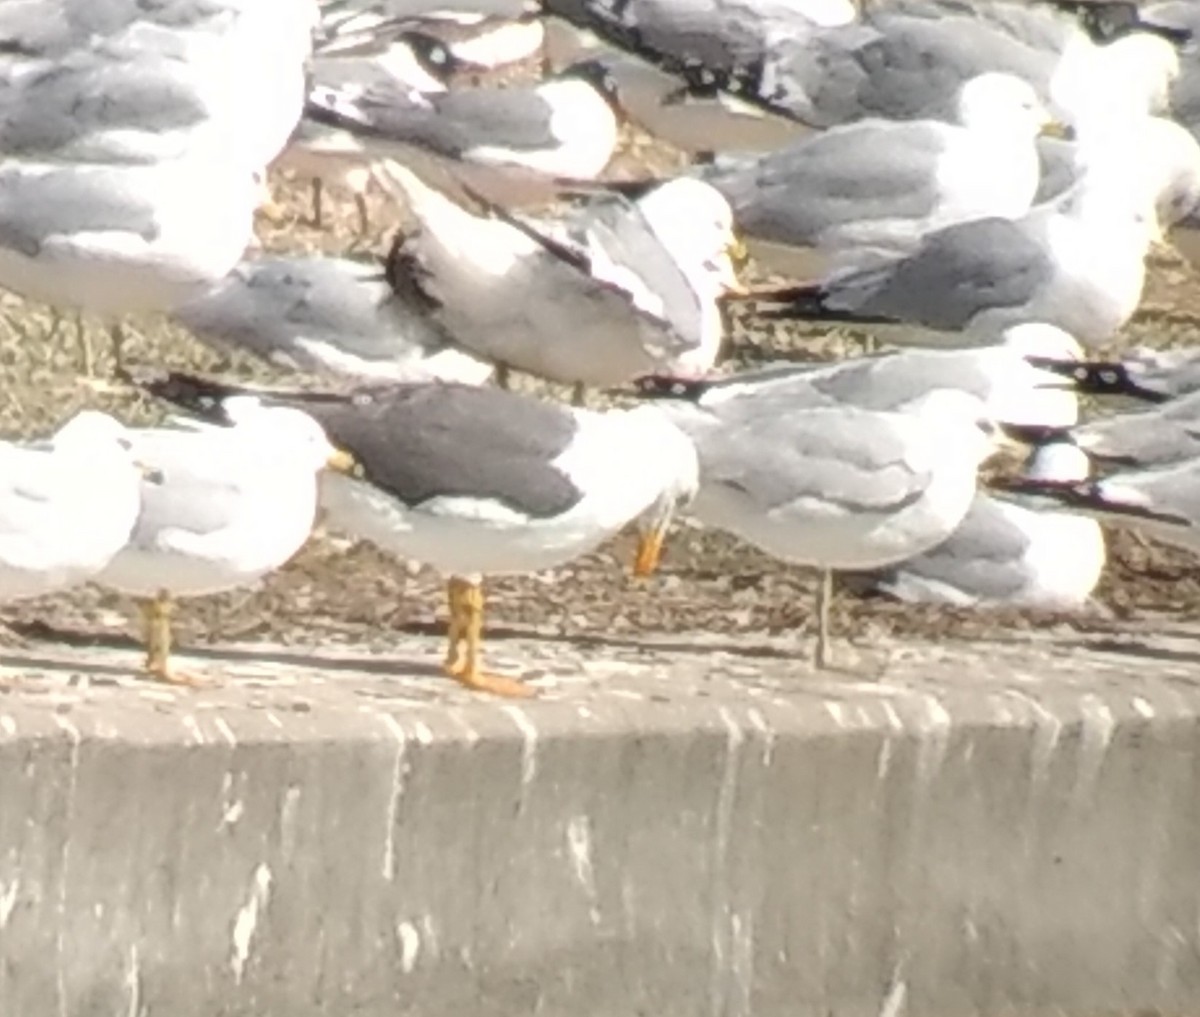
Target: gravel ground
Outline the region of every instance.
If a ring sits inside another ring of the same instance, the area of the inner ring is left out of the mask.
[[[543,634],[576,638],[604,635],[625,639],[670,633],[789,633],[809,627],[815,574],[776,562],[724,535],[687,527],[668,545],[663,570],[650,581],[633,581],[628,574],[633,542],[627,533],[587,558],[553,572],[489,583],[490,634]],[[434,572],[319,533],[290,565],[255,589],[188,603],[178,614],[178,632],[184,643],[267,639],[296,644],[370,642],[439,625],[443,606],[442,582]],[[1061,625],[1094,629],[1138,617],[1190,616],[1200,602],[1200,580],[1188,556],[1114,532],[1110,541],[1112,558],[1093,611],[1071,618],[1021,611],[977,613],[905,606],[843,590],[835,600],[834,633],[866,644],[881,635],[918,639],[995,639],[1011,629]],[[72,322],[9,297],[0,303],[0,381],[5,397],[0,405],[0,427],[6,437],[41,432],[84,405],[99,405],[133,421],[154,420],[163,410],[134,394],[98,393],[79,377],[81,357]],[[308,184],[281,177],[275,195],[285,214],[283,223],[259,222],[266,250],[384,251],[401,218],[382,196],[372,198],[372,235],[357,239],[353,203],[327,191],[325,230],[309,223]],[[131,605],[115,595],[88,588],[7,608],[14,633],[106,639],[133,633]],[[1118,344],[1180,345],[1193,341],[1200,318],[1200,281],[1182,261],[1168,257],[1155,265],[1142,311]],[[126,363],[162,365],[270,379],[279,375],[246,358],[214,352],[161,321],[138,320],[124,348]],[[760,326],[745,317],[731,323],[730,364],[782,358],[834,358],[861,349],[861,339],[843,332]],[[670,171],[679,159],[632,136],[612,172],[624,176]],[[113,366],[102,324],[88,321],[84,333],[96,351],[96,372],[102,376]]]

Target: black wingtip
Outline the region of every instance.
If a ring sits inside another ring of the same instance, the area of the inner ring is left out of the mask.
[[[1123,363],[1115,361],[1107,362],[1083,362],[1033,356],[1027,356],[1027,361],[1034,367],[1054,373],[1070,380],[1078,392],[1097,395],[1118,395],[1158,404],[1166,402],[1170,397],[1164,393],[1147,388],[1136,381]]]
[[[636,396],[648,399],[670,399],[697,402],[712,386],[712,380],[689,378],[684,378],[665,375],[647,375],[635,379],[632,384]]]
[[[1141,33],[1156,35],[1179,47],[1187,44],[1193,37],[1193,33],[1186,27],[1165,24],[1143,19],[1137,3],[1130,0],[1042,0],[1044,2],[1076,17],[1082,29],[1094,44],[1103,45],[1132,34]]]
[[[555,177],[554,186],[559,195],[565,198],[585,199],[598,194],[613,194],[633,200],[638,200],[669,181],[670,177],[649,177],[630,180],[582,180],[566,177]]]
[[[1042,446],[1064,442],[1074,444],[1070,428],[1031,424],[1018,424],[999,422],[998,426],[1006,435],[1014,440],[1030,446]]]
[[[853,312],[832,307],[827,302],[827,292],[820,284],[787,288],[765,296],[750,295],[749,299],[769,305],[758,309],[758,315],[767,320],[799,320],[866,325],[886,323],[887,319],[857,314]]]
[[[260,395],[255,389],[184,372],[150,368],[134,368],[118,372],[121,379],[150,395],[207,421],[228,425],[232,423],[224,408],[224,400],[239,395]]]
[[[1007,493],[1047,498],[1069,508],[1112,516],[1176,526],[1192,526],[1191,521],[1183,517],[1154,510],[1148,507],[1110,500],[1104,496],[1100,481],[1060,481],[1022,477],[996,476],[987,481],[988,488]]]

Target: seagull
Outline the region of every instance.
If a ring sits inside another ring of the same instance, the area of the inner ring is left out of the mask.
[[[1120,361],[1095,361],[1077,364],[1047,358],[1043,367],[1071,378],[1078,391],[1099,395],[1117,395],[1151,403],[1164,403],[1200,392],[1200,353],[1190,346],[1173,349],[1156,349],[1148,347],[1135,347],[1126,351]]]
[[[843,405],[789,408],[786,400],[761,399],[756,392],[707,406],[686,388],[675,398],[656,402],[695,444],[700,466],[700,485],[690,510],[700,523],[730,532],[778,559],[822,569],[816,608],[818,630],[814,659],[817,668],[830,665],[828,618],[833,570],[864,570],[892,564],[934,547],[951,534],[965,516],[975,495],[977,469],[1005,440],[986,413],[984,401],[961,390],[933,389],[898,413],[874,411]],[[655,569],[661,546],[661,532],[642,532],[634,573],[644,576]]]
[[[552,569],[592,550],[643,513],[651,517],[651,532],[658,535],[669,525],[675,504],[686,501],[696,490],[697,455],[690,441],[653,406],[593,413],[497,389],[435,383],[361,388],[352,392],[261,392],[263,401],[301,408],[322,425],[332,444],[353,463],[323,477],[320,499],[330,526],[395,553],[433,566],[447,576],[450,641],[444,670],[466,687],[505,696],[528,696],[533,690],[517,679],[485,673],[481,663],[484,576]],[[144,384],[152,394],[190,408],[219,405],[242,388],[173,372]]]
[[[165,311],[205,290],[232,269],[253,238],[253,213],[262,202],[266,167],[284,146],[300,116],[305,88],[304,69],[317,12],[315,3],[259,4],[222,0],[201,4],[171,0],[148,11],[132,0],[110,0],[102,4],[51,0],[0,18],[0,52],[24,55],[0,62],[0,144],[11,157],[0,164],[0,285],[18,295],[108,320],[119,360],[119,319],[127,314]],[[91,351],[84,342],[85,370],[92,373]]]
[[[1145,279],[1145,256],[1159,233],[1151,196],[1121,169],[1094,169],[1063,200],[1036,207],[1018,221],[992,217],[954,224],[925,235],[914,252],[898,257],[868,256],[861,263],[832,271],[824,281],[767,293],[765,298],[781,305],[767,316],[870,325],[891,341],[945,346],[988,339],[1008,325],[1039,321],[1061,327],[1087,346],[1104,343],[1133,315],[1140,301]]]
[[[0,163],[0,285],[26,298],[107,318],[119,357],[121,333],[117,320],[127,314],[166,311],[196,296],[222,279],[237,263],[253,235],[253,216],[261,198],[260,183],[251,175],[217,158],[208,162],[197,158],[134,166],[8,162]],[[202,180],[204,201],[195,200]]]
[[[1048,499],[1076,512],[1089,514],[1105,521],[1130,527],[1170,544],[1200,553],[1200,458],[1190,458],[1166,467],[1123,471],[1097,480],[1069,481],[1023,478],[994,478],[989,485],[1004,491]]]
[[[1055,429],[1069,428],[1078,421],[1079,401],[1074,382],[1062,378],[1060,370],[1035,366],[1038,361],[1064,366],[1078,361],[1084,351],[1072,337],[1053,326],[1033,323],[1010,327],[999,344],[952,350],[904,349],[828,363],[768,365],[719,377],[688,380],[669,375],[645,376],[634,383],[642,398],[686,396],[703,409],[716,411],[723,403],[751,399],[760,406],[774,405],[783,410],[840,406],[875,411],[904,411],[933,389],[957,389],[984,401],[989,416],[999,423],[1015,427]]]
[[[964,85],[958,100],[958,126],[934,120],[897,121],[870,119],[833,129],[757,157],[724,156],[698,172],[730,200],[740,232],[750,241],[757,260],[797,279],[829,269],[829,256],[864,247],[902,253],[916,246],[923,235],[952,223],[991,216],[1015,220],[1028,212],[1038,186],[1040,167],[1034,142],[1039,132],[1051,126],[1050,118],[1031,85],[1012,75],[993,73],[975,77]]]
[[[308,95],[306,119],[349,134],[368,158],[383,160],[381,182],[385,184],[393,159],[458,197],[461,186],[505,206],[542,202],[556,193],[558,181],[591,181],[609,164],[618,142],[618,123],[604,67],[583,61],[553,77],[530,86],[466,89],[430,94],[386,86],[329,88],[318,86]]]
[[[311,60],[312,87],[333,88],[390,89],[427,94],[445,92],[452,80],[470,66],[433,35],[412,28],[376,41],[364,54],[359,47],[347,50],[348,41],[337,34],[324,41]],[[312,217],[316,227],[323,226],[322,189],[327,181],[346,187],[353,194],[359,217],[360,234],[367,234],[370,225],[365,196],[378,168],[373,161],[364,161],[361,143],[344,131],[330,127],[303,116],[276,165],[313,178]]]
[[[716,295],[737,285],[730,254],[737,254],[728,205],[716,190],[691,179],[670,181],[635,203],[619,194],[593,195],[564,222],[534,221],[488,205],[484,216],[473,214],[411,173],[400,176],[421,229],[407,237],[398,236],[389,260],[389,278],[399,294],[422,303],[431,317],[470,353],[509,368],[575,387],[577,402],[585,385],[614,386],[685,358],[683,366],[694,369],[717,352],[713,340]],[[690,263],[679,264],[671,252],[690,251]]]
[[[451,380],[480,385],[492,376],[493,366],[459,349],[422,310],[392,291],[380,266],[340,257],[282,255],[245,260],[207,293],[175,309],[170,317],[203,342],[219,347],[242,349],[279,366],[302,371],[321,371],[361,381]]]
[[[905,2],[871,5],[862,21],[821,27],[783,3],[731,7],[716,0],[699,0],[682,13],[678,5],[658,0],[643,0],[615,6],[602,0],[545,0],[546,12],[596,33],[608,43],[635,54],[709,92],[721,91],[820,129],[873,116],[907,119],[946,115],[948,103],[967,79],[991,71],[1014,73],[1034,85],[1057,118],[1069,122],[1106,106],[1113,111],[1159,112],[1179,67],[1178,36],[1151,26],[1130,25],[1095,42],[1075,17],[1030,4]]]
[[[176,599],[209,595],[247,585],[283,565],[299,550],[311,532],[317,509],[317,472],[327,465],[344,466],[345,458],[330,445],[319,424],[300,410],[265,406],[251,396],[226,399],[221,407],[229,427],[179,419],[170,427],[130,431],[135,455],[153,472],[141,487],[141,506],[127,542],[94,578],[99,585],[137,598],[147,653],[143,670],[158,680],[175,684],[203,686],[207,681],[171,667],[171,619]]]
[[[557,19],[549,19],[546,65],[559,70],[587,54],[587,58],[604,66],[613,86],[612,94],[624,118],[634,122],[653,137],[694,156],[709,158],[718,152],[769,151],[796,138],[810,136],[814,129],[789,117],[782,116],[718,88],[708,88],[628,51],[613,49],[589,33],[580,33]]]
[[[1123,396],[1155,405],[1150,409],[1101,417],[1067,428],[1034,428],[1024,433],[1034,440],[1069,439],[1098,462],[1126,466],[1165,467],[1200,456],[1200,390],[1172,397],[1153,387],[1144,386],[1132,377],[1125,363],[1083,362],[1072,364],[1058,359],[1033,356],[1031,360],[1038,368],[1067,379],[1079,393],[1104,396]]]
[[[1100,578],[1106,558],[1104,535],[1096,520],[1032,498],[1001,498],[980,490],[962,522],[948,539],[922,554],[869,577],[872,586],[902,601],[942,603],[965,607],[1019,606],[1072,611],[1086,605]],[[1036,447],[1023,470],[1025,478],[1066,483],[1085,481],[1092,465],[1085,452],[1066,441]]]
[[[1153,196],[1159,226],[1186,257],[1195,262],[1200,254],[1200,214],[1200,143],[1186,130],[1172,120],[1161,117],[1139,117],[1129,121],[1110,119],[1104,125],[1072,140],[1043,137],[1038,141],[1042,172],[1034,204],[1040,204],[1062,197],[1081,182],[1093,167],[1103,171],[1117,165],[1135,181],[1131,186]]]
[[[124,425],[108,415],[94,411],[82,411],[70,419],[49,438],[36,442],[0,442],[3,482],[0,486],[0,603],[37,596],[83,583],[100,572],[128,541],[141,505],[142,471],[134,459],[130,437]]]

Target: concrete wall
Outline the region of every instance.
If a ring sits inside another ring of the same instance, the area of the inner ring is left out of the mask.
[[[894,652],[878,672],[816,677],[783,654],[720,649],[597,653],[538,643],[505,645],[514,658],[549,661],[542,700],[518,705],[468,697],[428,673],[439,647],[415,641],[386,658],[305,660],[267,649],[203,662],[226,676],[219,690],[179,693],[135,683],[123,668],[131,653],[9,659],[0,677],[18,680],[0,699],[0,1013],[7,1017],[338,1017],[388,1015],[435,1017],[733,1017],[1200,1013],[1200,640],[1179,639],[1166,648],[1058,643]]]

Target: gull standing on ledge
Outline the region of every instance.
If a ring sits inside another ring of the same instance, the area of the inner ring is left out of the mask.
[[[146,650],[145,671],[159,681],[199,686],[207,682],[171,667],[171,620],[175,599],[209,595],[249,584],[286,563],[307,540],[316,517],[318,471],[327,465],[342,466],[346,461],[328,442],[319,424],[299,410],[263,406],[253,397],[227,399],[220,408],[228,426],[176,419],[175,426],[132,431],[135,454],[153,473],[142,485],[141,506],[127,544],[94,579],[99,584],[138,599]]]
[[[833,571],[873,569],[901,561],[937,545],[954,531],[966,514],[975,496],[977,469],[999,447],[1000,437],[981,400],[960,390],[936,389],[911,403],[905,412],[877,412],[843,405],[788,409],[786,400],[763,400],[753,393],[705,407],[703,382],[654,393],[670,418],[694,441],[700,464],[700,484],[691,512],[700,522],[734,534],[776,558],[822,569],[816,605],[817,633],[814,660],[818,668],[830,664],[829,619]],[[662,533],[644,531],[634,572],[646,575],[656,567]]]
[[[347,393],[262,391],[262,400],[301,408],[323,426],[331,442],[353,463],[325,476],[320,495],[330,526],[389,551],[431,565],[448,577],[449,625],[445,671],[468,688],[509,696],[529,696],[533,690],[519,680],[485,673],[481,663],[484,576],[526,573],[559,566],[592,550],[639,516],[660,541],[678,503],[692,497],[697,483],[696,449],[654,406],[594,413],[497,389],[436,383],[363,388]],[[154,395],[200,411],[246,389],[181,374],[169,374],[145,385]]]

